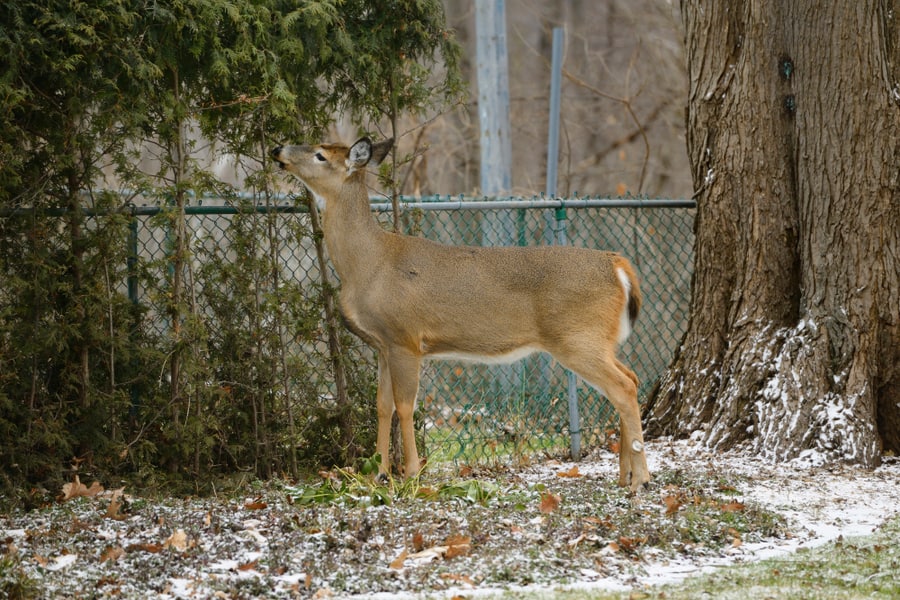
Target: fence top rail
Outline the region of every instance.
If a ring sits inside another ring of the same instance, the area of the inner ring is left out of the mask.
[[[524,198],[520,197],[476,198],[461,196],[454,199],[450,196],[429,196],[418,199],[400,197],[399,207],[403,210],[446,211],[475,211],[525,209],[643,208],[696,208],[696,201],[692,199],[610,198],[560,198],[546,199],[542,197]],[[184,206],[186,215],[232,215],[253,212],[260,214],[292,214],[308,212],[307,206],[300,204],[287,204],[293,196],[281,194],[274,197],[275,203],[244,206],[233,203],[235,198],[206,197],[200,202],[211,202]],[[129,203],[114,209],[82,208],[83,213],[87,216],[102,216],[112,214],[135,216],[153,216],[174,207],[167,205],[136,205]],[[29,216],[39,214],[50,216],[64,216],[70,212],[68,208],[55,208],[39,209],[32,207],[0,208],[0,217]],[[392,203],[383,197],[371,197],[371,209],[375,212],[388,212],[392,210]],[[252,195],[240,194],[236,199],[253,200]]]

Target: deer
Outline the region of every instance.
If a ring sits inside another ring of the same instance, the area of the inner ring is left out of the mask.
[[[271,149],[271,158],[285,171],[299,178],[323,213],[322,228],[326,250],[340,282],[338,307],[348,328],[377,352],[377,418],[376,451],[381,457],[379,476],[390,474],[391,421],[396,410],[403,453],[403,476],[418,475],[421,465],[416,446],[413,416],[423,360],[459,359],[487,363],[510,363],[535,352],[545,352],[608,398],[620,420],[619,485],[636,491],[650,481],[637,396],[638,377],[615,356],[619,345],[630,335],[642,301],[637,274],[629,261],[618,253],[567,246],[485,247],[448,245],[384,229],[372,214],[366,182],[367,169],[379,165],[393,146],[393,138],[377,143],[365,136],[350,144],[284,145]]]

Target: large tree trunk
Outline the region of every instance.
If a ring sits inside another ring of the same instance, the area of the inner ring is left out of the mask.
[[[824,3],[813,0],[771,0],[732,2],[682,1],[689,79],[687,142],[698,203],[691,319],[682,346],[646,410],[647,433],[683,436],[700,431],[709,447],[724,449],[746,441],[759,453],[776,460],[803,458],[811,462],[843,461],[874,467],[883,450],[900,450],[900,144],[900,0],[882,0]]]

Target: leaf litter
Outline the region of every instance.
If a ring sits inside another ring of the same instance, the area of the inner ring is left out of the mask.
[[[712,453],[694,441],[660,440],[646,444],[654,481],[650,489],[635,495],[617,487],[617,459],[610,451],[599,451],[578,463],[548,459],[523,467],[434,467],[417,481],[396,483],[393,490],[347,472],[324,471],[318,481],[300,485],[276,483],[257,486],[243,498],[148,499],[74,479],[55,501],[38,510],[0,515],[0,550],[5,561],[34,583],[35,597],[146,598],[234,598],[279,597],[318,598],[440,597],[469,596],[508,589],[538,590],[562,587],[640,590],[722,566],[784,555],[841,538],[870,534],[899,512],[895,500],[900,494],[900,461],[890,457],[874,472],[845,467],[772,464],[740,452]]]

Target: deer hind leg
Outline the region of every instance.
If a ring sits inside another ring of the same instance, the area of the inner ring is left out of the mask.
[[[637,376],[613,356],[611,350],[590,356],[580,353],[571,357],[558,357],[562,363],[578,374],[587,382],[604,393],[618,413],[620,421],[620,468],[619,485],[628,486],[635,491],[650,480],[650,476],[643,447],[643,438],[640,417],[640,410],[637,400]],[[591,348],[590,343],[574,347]]]
[[[404,460],[404,475],[408,477],[416,475],[421,467],[416,445],[413,413],[419,383],[420,358],[412,353],[402,350],[392,351],[388,358],[394,403],[398,417],[400,428]]]
[[[392,417],[395,407],[391,373],[385,352],[378,352],[378,383],[376,400],[377,412],[377,433],[376,452],[380,455],[381,459],[379,470],[380,475],[387,475],[390,471],[390,444]]]

